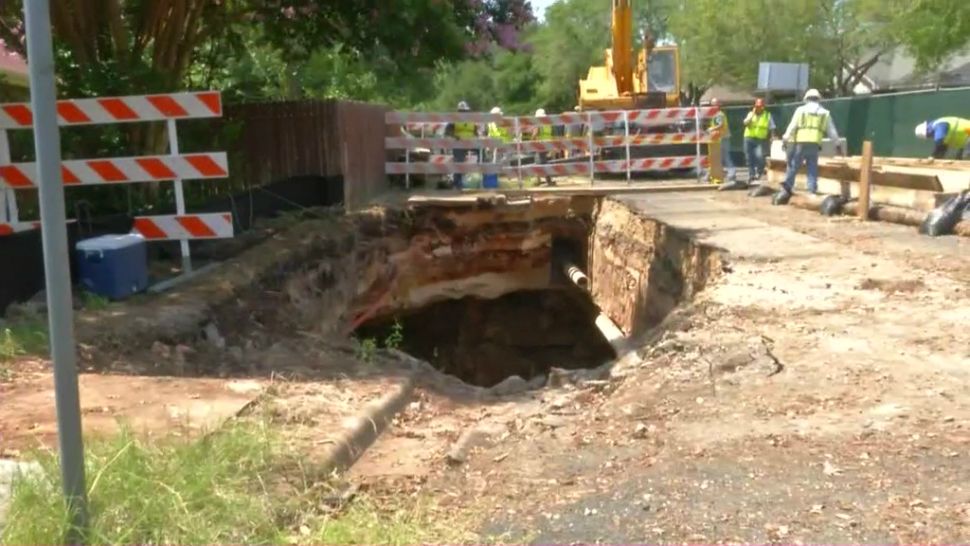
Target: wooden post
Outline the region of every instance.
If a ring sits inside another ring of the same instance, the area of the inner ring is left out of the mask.
[[[870,200],[870,183],[872,175],[873,155],[872,142],[868,140],[863,143],[859,185],[859,217],[864,221],[869,220]]]

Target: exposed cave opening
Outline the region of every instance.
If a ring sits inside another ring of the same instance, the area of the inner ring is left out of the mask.
[[[473,385],[490,387],[515,374],[527,380],[549,373],[550,368],[576,369],[596,367],[616,357],[614,350],[595,325],[598,310],[585,292],[570,287],[553,289],[518,291],[493,299],[466,298],[437,302],[390,317],[363,324],[355,334],[361,339],[386,340],[400,323],[400,350],[429,362],[442,371]]]

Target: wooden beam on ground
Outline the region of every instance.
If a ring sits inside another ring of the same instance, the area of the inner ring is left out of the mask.
[[[877,185],[878,175],[874,172],[870,182],[870,207],[879,204],[912,208],[917,210],[928,211],[938,206],[954,194],[941,192]],[[860,198],[859,170],[855,169],[846,171],[840,174],[850,174],[854,177],[839,178],[823,175],[819,177],[818,186],[819,192],[827,194],[841,195],[846,200]],[[779,185],[786,169],[784,161],[772,159],[769,165],[769,180]],[[806,174],[799,174],[796,178],[796,188],[804,189],[806,185]]]
[[[511,196],[527,194],[532,195],[569,195],[600,196],[622,194],[645,194],[679,192],[716,191],[718,186],[714,184],[659,184],[648,183],[638,184],[602,184],[598,182],[591,186],[549,186],[518,189],[519,188],[500,189],[495,191]]]
[[[873,151],[872,142],[867,139],[863,144],[863,154],[860,168],[859,187],[859,217],[864,221],[869,220],[870,200],[870,182],[872,174]]]

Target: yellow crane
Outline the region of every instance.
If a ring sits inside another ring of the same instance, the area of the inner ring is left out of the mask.
[[[611,48],[605,51],[605,66],[591,66],[585,79],[580,80],[580,108],[584,110],[608,110],[658,108],[678,106],[680,102],[680,70],[679,51],[676,45],[656,46],[650,36],[645,36],[643,46],[635,55],[633,45],[633,15],[632,0],[612,0]]]

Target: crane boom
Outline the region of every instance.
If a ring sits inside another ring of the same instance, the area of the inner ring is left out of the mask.
[[[679,105],[680,85],[679,51],[676,45],[654,46],[653,41],[649,36],[645,37],[643,47],[638,51],[634,50],[633,13],[633,0],[612,0],[611,20],[611,48],[606,50],[604,66],[591,66],[587,77],[580,81],[580,107],[584,109],[623,109],[667,107]]]
[[[633,74],[632,11],[631,0],[612,0],[612,24],[611,28],[612,40],[611,54],[607,56],[612,58],[612,72],[616,82],[617,92],[621,95],[630,95],[634,94]]]

